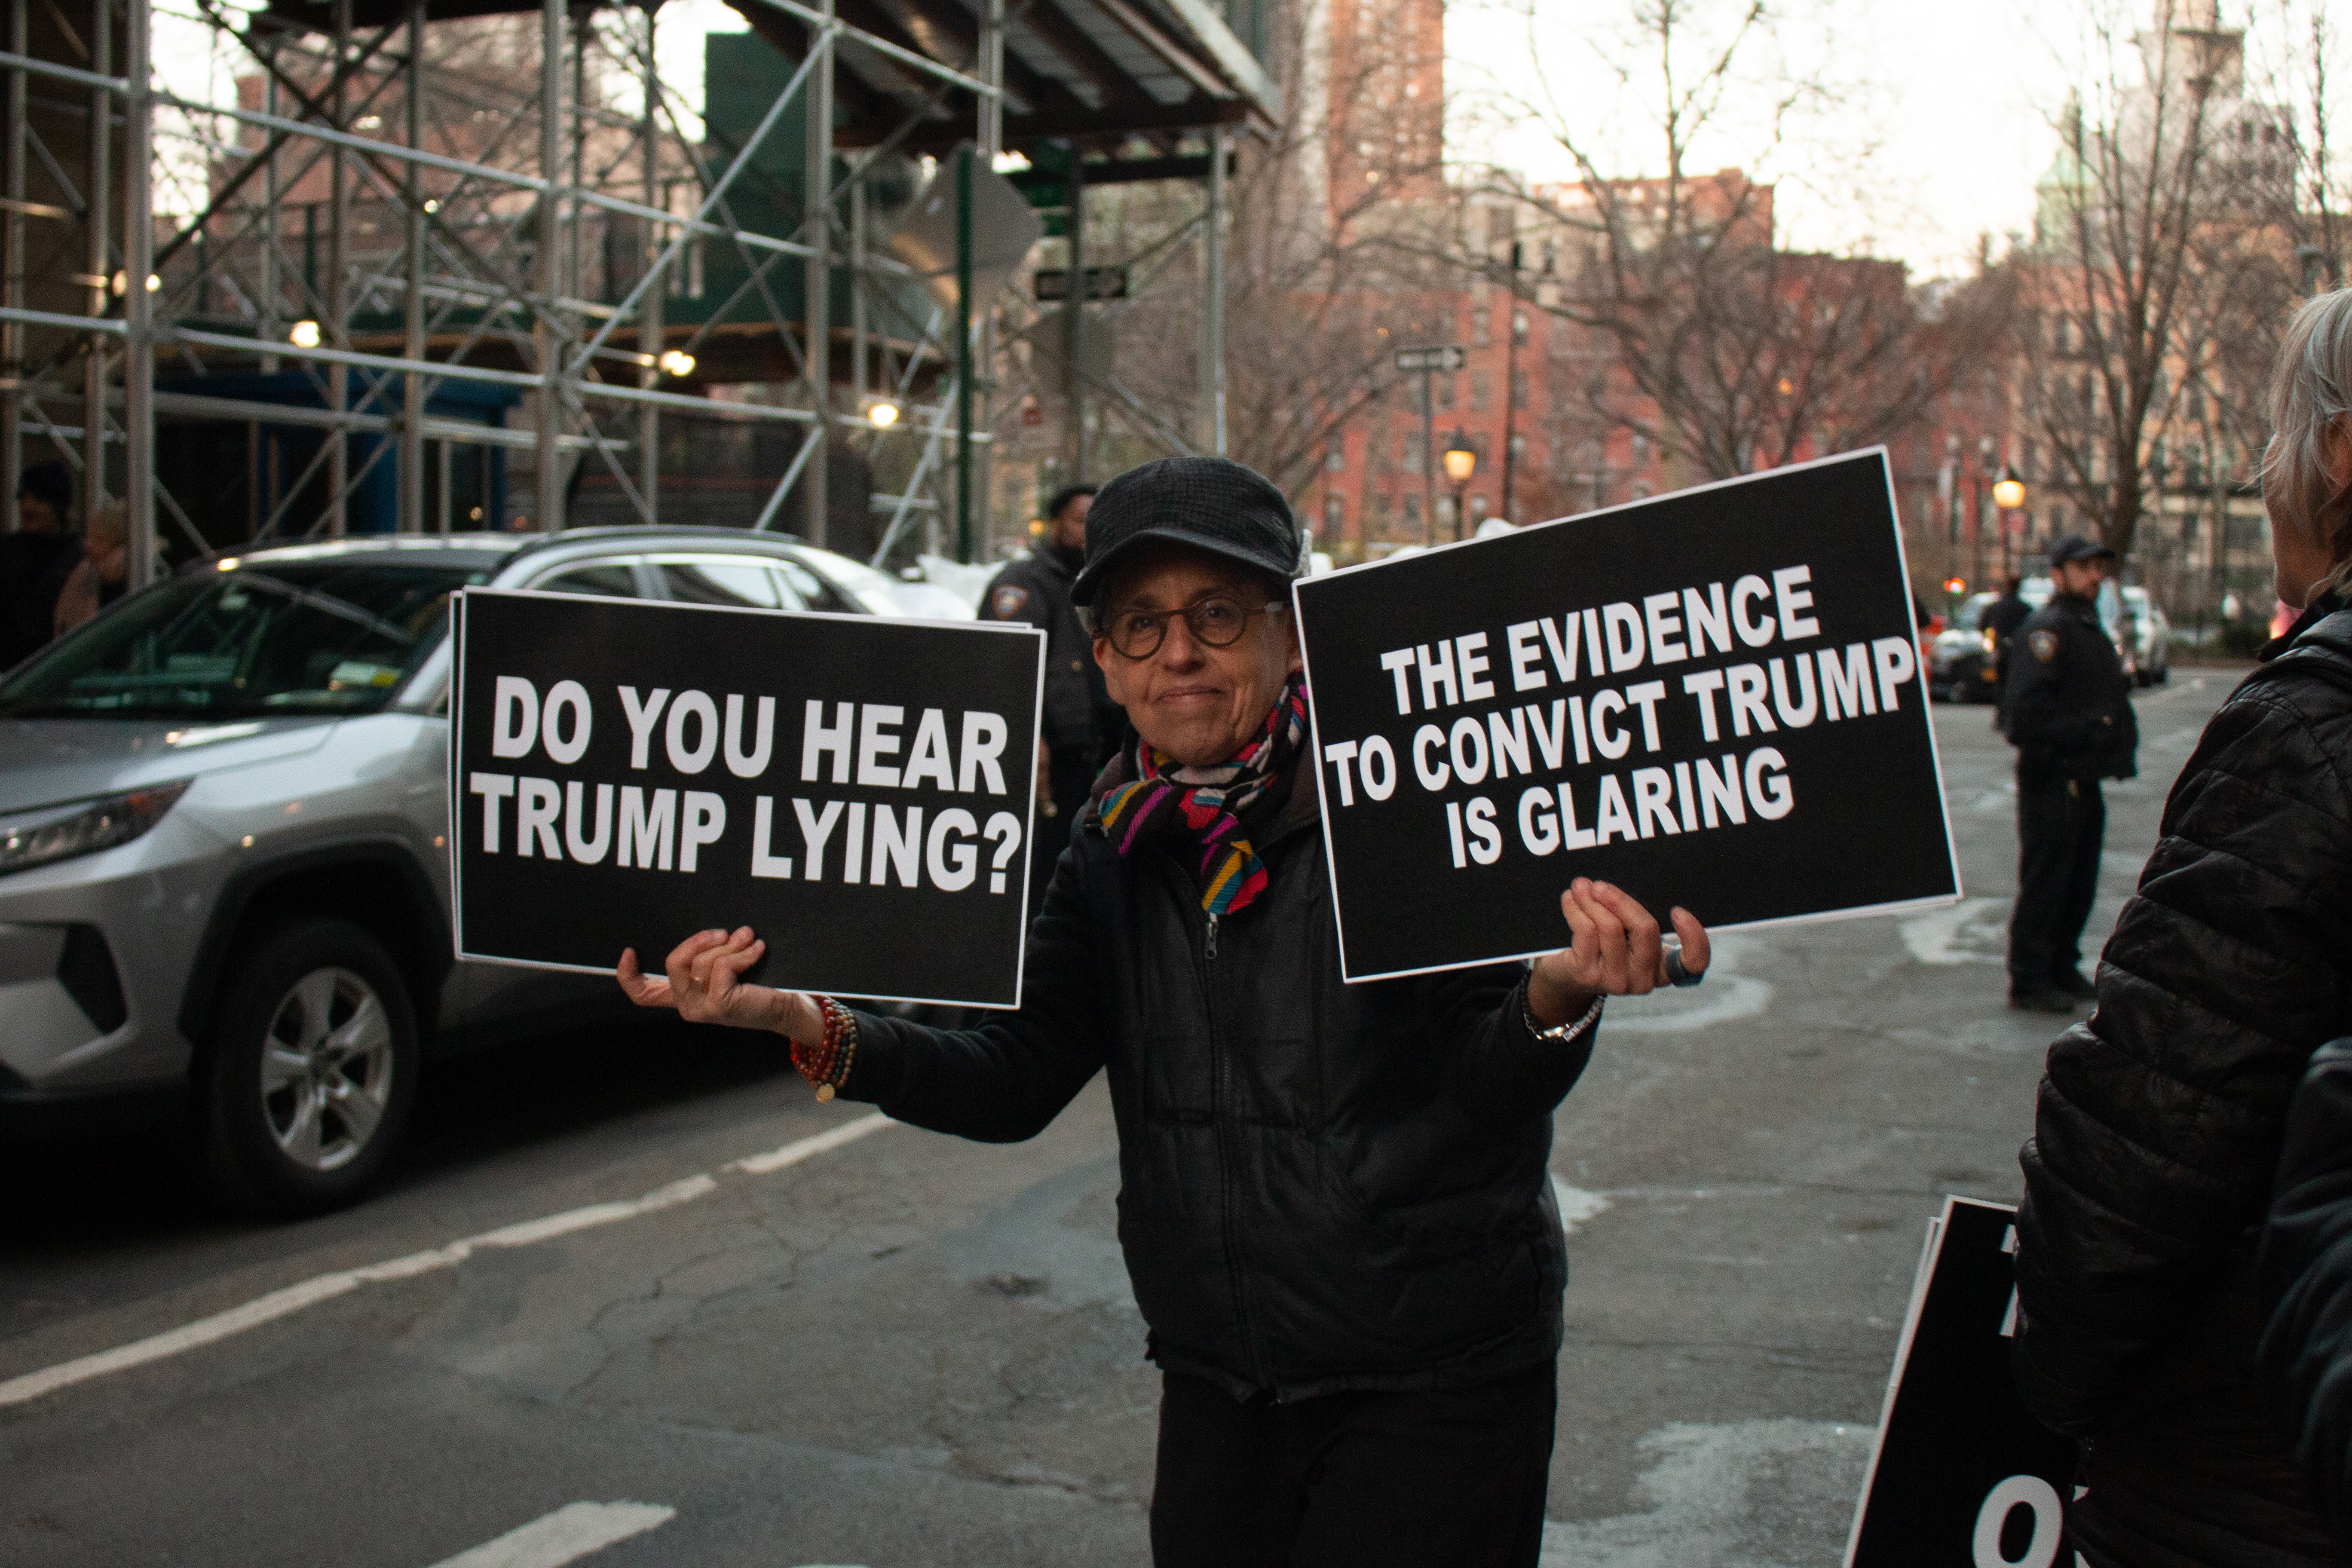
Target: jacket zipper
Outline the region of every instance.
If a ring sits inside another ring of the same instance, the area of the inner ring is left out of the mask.
[[[1213,1117],[1218,1142],[1222,1229],[1229,1277],[1244,1348],[1258,1384],[1270,1386],[1253,1324],[1236,1220],[1235,1162],[1227,1111],[1232,1102],[1231,1058],[1218,1030],[1208,966],[1217,961],[1220,915],[1210,911],[1204,919],[1202,997],[1213,1057]],[[1178,869],[1184,891],[1190,896],[1191,885]]]

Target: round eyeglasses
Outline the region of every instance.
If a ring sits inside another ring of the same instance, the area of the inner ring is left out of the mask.
[[[1116,651],[1129,659],[1140,660],[1154,655],[1164,641],[1170,621],[1181,617],[1193,642],[1211,647],[1229,647],[1240,638],[1253,616],[1283,614],[1290,606],[1277,600],[1249,608],[1232,597],[1213,595],[1177,611],[1156,611],[1130,608],[1117,612],[1102,629]]]

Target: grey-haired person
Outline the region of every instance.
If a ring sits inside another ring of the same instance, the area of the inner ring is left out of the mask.
[[[2352,291],[2310,300],[2292,319],[2274,370],[2262,490],[2273,530],[2278,595],[2302,614],[2212,718],[2166,801],[2158,843],[2100,957],[2095,1013],[2051,1046],[2031,1140],[2021,1152],[2026,1188],[2019,1217],[2017,1375],[2025,1401],[2048,1425],[2082,1439],[2078,1496],[2068,1505],[2067,1541],[2091,1568],[2180,1564],[2311,1568],[2345,1560],[2316,1515],[2284,1423],[2257,1384],[2256,1241],[2276,1182],[2290,1099],[2315,1050],[2352,1020],[2352,614],[2345,608],[2352,544]]]
[[[640,1004],[788,1036],[803,1071],[906,1122],[982,1141],[1017,1142],[1040,1132],[1097,1072],[1107,1073],[1119,1142],[1118,1234],[1163,1389],[1150,1534],[1159,1568],[1533,1567],[1539,1552],[1553,1432],[1567,1260],[1548,1173],[1553,1112],[1590,1060],[1604,994],[1641,993],[1705,972],[1709,939],[1692,914],[1673,910],[1674,951],[1654,918],[1619,889],[1579,879],[1561,897],[1569,945],[1539,960],[1360,984],[1342,984],[1287,582],[1299,569],[1299,536],[1281,492],[1241,464],[1198,458],[1162,459],[1119,475],[1095,498],[1074,596],[1092,616],[1092,656],[1137,735],[1097,782],[1031,933],[1021,1009],[971,1029],[948,1032],[741,982],[764,948],[750,929],[701,933],[670,953],[658,978],[623,954],[619,979]]]

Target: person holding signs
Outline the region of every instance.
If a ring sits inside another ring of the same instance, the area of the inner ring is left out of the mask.
[[[656,977],[623,953],[618,979],[638,1004],[789,1036],[796,1063],[827,1088],[913,1124],[984,1141],[1021,1141],[1040,1132],[1097,1071],[1107,1071],[1121,1142],[1120,1239],[1164,1389],[1150,1536],[1160,1568],[1537,1563],[1553,1436],[1566,1255],[1547,1173],[1552,1114],[1590,1058],[1605,994],[1643,993],[1705,973],[1709,936],[1689,911],[1671,911],[1680,952],[1664,946],[1658,921],[1619,889],[1578,879],[1559,899],[1570,944],[1540,961],[1343,984],[1287,581],[1299,568],[1299,536],[1281,492],[1249,468],[1217,458],[1165,458],[1119,475],[1095,499],[1074,599],[1091,613],[1094,658],[1139,737],[1099,778],[1032,931],[1021,1009],[972,1030],[941,1031],[742,982],[764,946],[750,929],[700,933],[677,946]]]

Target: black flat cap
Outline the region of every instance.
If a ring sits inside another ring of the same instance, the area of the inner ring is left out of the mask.
[[[1086,564],[1073,584],[1072,597],[1078,605],[1091,605],[1117,563],[1141,543],[1159,539],[1231,558],[1285,580],[1297,574],[1301,538],[1286,498],[1268,479],[1243,464],[1214,457],[1175,457],[1150,461],[1119,474],[1097,492],[1087,520]]]
[[[2064,563],[2097,559],[2115,560],[2117,553],[2112,549],[2079,534],[2069,534],[2055,541],[2048,550],[2048,561],[2053,567]]]

